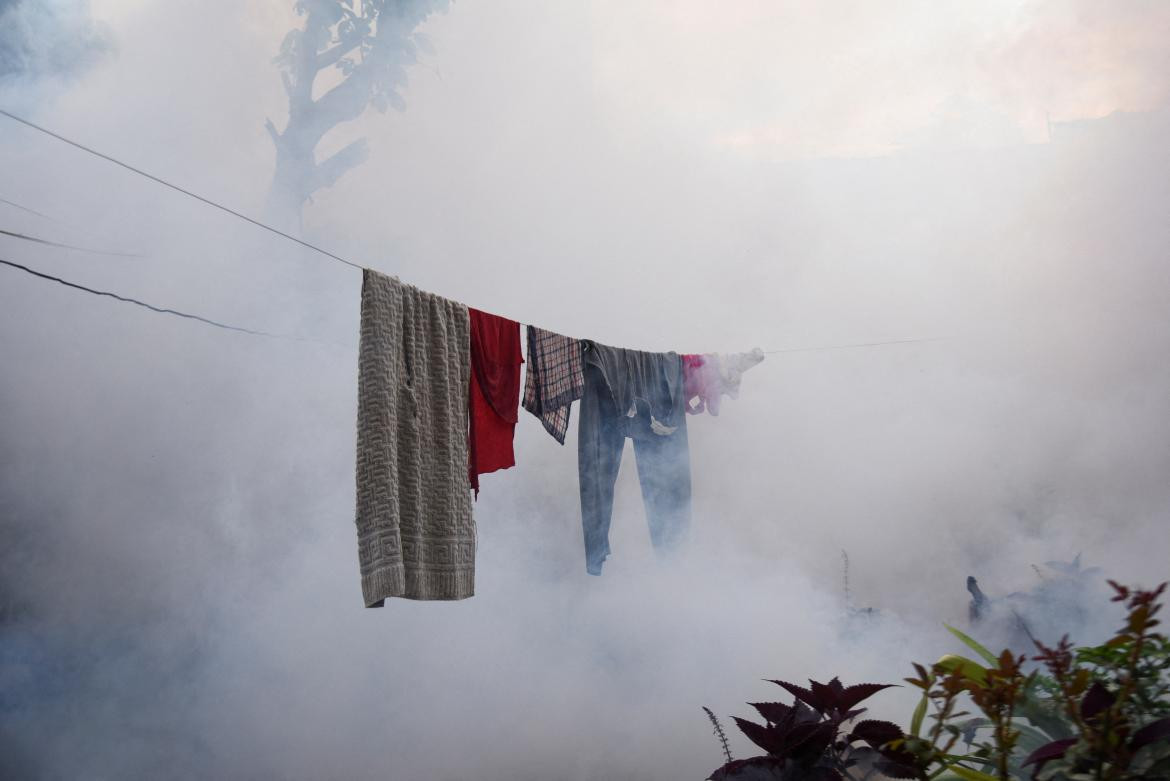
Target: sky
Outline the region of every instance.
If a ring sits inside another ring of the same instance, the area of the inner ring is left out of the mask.
[[[40,778],[670,779],[706,777],[722,760],[701,705],[728,719],[781,692],[762,678],[895,682],[955,646],[941,624],[966,626],[968,574],[992,597],[1029,590],[1076,554],[1111,578],[1149,585],[1166,579],[1170,372],[1166,367],[1170,176],[1170,7],[1158,2],[554,3],[458,0],[423,26],[434,51],[411,70],[405,112],[369,113],[326,137],[321,154],[366,136],[371,158],[305,207],[304,238],[341,256],[490,312],[614,346],[687,352],[774,350],[718,415],[689,419],[695,517],[686,554],[661,563],[650,548],[632,457],[626,449],[604,575],[584,573],[573,426],[563,448],[526,414],[516,429],[517,468],[483,477],[478,504],[477,596],[463,602],[362,605],[352,516],[359,273],[0,117],[0,196],[40,215],[0,203],[0,228],[135,256],[85,254],[0,237],[0,258],[167,307],[302,340],[252,337],[156,314],[0,268],[0,776]],[[246,214],[261,213],[275,160],[263,120],[284,123],[283,91],[272,58],[297,18],[290,2],[54,0],[48,22],[27,3],[0,3],[31,32],[0,81],[0,106]],[[906,723],[914,696],[900,688],[873,698],[876,715]],[[848,551],[851,605],[879,609],[878,621],[847,622],[840,552]],[[1088,641],[1108,631],[1117,618],[1105,608],[1069,629]],[[79,40],[76,58],[38,55],[57,34]],[[932,340],[865,348],[798,350],[901,339]],[[747,739],[731,735],[735,756],[751,756]]]

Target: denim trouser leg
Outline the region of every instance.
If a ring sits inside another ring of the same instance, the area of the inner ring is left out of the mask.
[[[659,554],[666,554],[677,548],[688,532],[691,518],[691,477],[685,416],[679,415],[679,428],[671,435],[643,434],[633,439],[638,474],[652,543]]]
[[[604,377],[596,367],[585,366],[585,389],[580,404],[578,445],[580,493],[587,573],[599,576],[604,561],[610,552],[608,537],[612,514],[615,484],[625,443],[624,429],[606,388]]]

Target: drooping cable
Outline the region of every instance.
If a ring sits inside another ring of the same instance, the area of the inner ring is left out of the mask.
[[[76,148],[98,157],[213,207],[305,247],[336,261],[360,270],[362,266],[345,259],[335,254],[241,213],[119,160],[72,140],[1,108],[0,114]]]
[[[95,254],[111,256],[128,257],[144,257],[140,254],[101,250],[75,245],[57,242],[41,238],[6,230],[0,228],[0,235],[6,236],[40,244]]]
[[[58,222],[48,215],[3,198],[0,198],[0,204],[4,204],[10,206],[19,210],[42,218],[52,222]]]
[[[929,342],[946,340],[947,337],[935,337],[931,338],[923,338],[905,339],[860,343],[837,345],[770,350],[762,351],[766,354],[791,353],[832,350],[902,344]]]
[[[360,270],[365,267],[225,206],[66,137],[1,108],[1,115],[76,148],[112,163],[201,202],[314,251],[331,259]],[[150,309],[200,320],[219,327],[249,333],[280,338],[297,338],[223,325],[197,316],[162,309],[112,293],[91,290],[7,261],[0,261],[4,263],[69,286],[144,306]],[[939,341],[945,340],[946,336],[920,339],[904,339],[851,344],[766,350],[764,354],[811,352]],[[10,202],[3,201],[26,211],[33,211]],[[16,236],[35,241],[32,237]],[[5,231],[0,232],[9,235],[16,235]],[[71,249],[82,249],[77,247],[67,247]],[[41,241],[48,244],[53,242]]]
[[[1,264],[23,271],[31,275],[91,294],[112,298],[122,302],[133,304],[161,314],[168,314],[201,322],[222,329],[255,335],[277,338],[297,338],[222,323],[200,316],[168,308],[155,306],[140,300],[120,295],[112,292],[93,289],[28,267],[17,263],[0,258]]]

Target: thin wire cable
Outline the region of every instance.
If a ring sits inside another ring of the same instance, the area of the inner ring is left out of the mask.
[[[101,250],[70,244],[56,242],[28,235],[0,229],[0,234],[14,238],[50,246],[74,250],[93,254],[124,257],[145,257],[137,253],[129,253]]]
[[[144,171],[70,139],[5,110],[0,109],[0,114],[81,150],[145,177],[174,190],[289,240],[346,265],[360,270],[364,267],[310,243],[272,227],[255,219]]]
[[[260,336],[301,340],[296,337],[292,337],[230,325],[196,315],[167,308],[160,307],[132,298],[123,296],[112,292],[97,290],[47,274],[17,263],[0,258],[0,264],[15,268],[37,277],[58,283],[65,286],[95,295],[109,297],[119,301],[136,305],[153,311],[157,313],[168,314],[201,322],[218,328]]]
[[[310,243],[268,225],[248,216],[84,145],[1,108],[0,114],[69,145],[100,158],[252,224],[307,248],[338,262],[360,270],[364,267]],[[195,316],[157,308],[141,302],[121,297],[116,294],[90,290],[6,261],[0,261],[55,281],[90,292],[113,297],[160,311],[200,320],[226,329],[280,338],[296,338],[228,326]],[[828,346],[767,350],[764,354],[775,354],[846,349],[944,340],[944,337],[921,339],[910,339]],[[33,211],[7,201],[2,201],[27,211]]]
[[[55,223],[58,221],[48,215],[42,213],[6,199],[0,197],[0,203],[13,207],[17,209],[34,215]]]
[[[901,344],[942,341],[947,340],[947,337],[933,337],[935,338],[893,340],[874,342],[827,346],[795,348],[763,351],[766,354],[791,353],[800,352],[833,350]]]

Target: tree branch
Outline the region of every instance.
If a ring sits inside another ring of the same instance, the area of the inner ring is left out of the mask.
[[[316,58],[316,69],[319,71],[324,68],[334,64],[347,54],[359,46],[362,42],[363,36],[359,34],[343,40],[326,50],[318,54]]]
[[[302,129],[311,137],[319,140],[330,129],[338,124],[358,118],[367,108],[371,94],[370,79],[367,71],[363,68],[358,68],[341,82],[314,101],[306,112],[306,124]]]
[[[269,134],[275,146],[279,149],[282,141],[280,133],[276,129],[270,118],[265,118],[265,127]]]
[[[331,186],[343,175],[349,170],[359,165],[367,159],[369,152],[366,139],[362,138],[351,143],[314,167],[306,196],[320,189]]]

